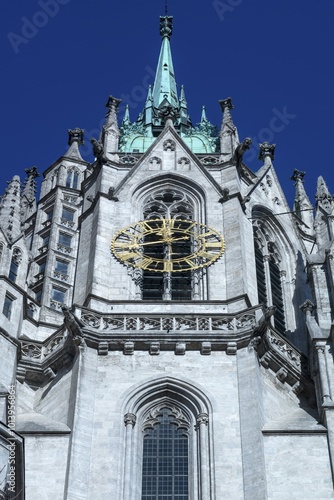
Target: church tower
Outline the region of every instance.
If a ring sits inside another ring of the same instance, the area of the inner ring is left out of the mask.
[[[0,204],[0,499],[107,500],[308,500],[333,498],[334,430],[333,295],[334,283],[333,244],[334,200],[323,178],[319,177],[314,208],[303,186],[304,171],[295,170],[292,176],[296,189],[294,208],[290,210],[274,169],[275,146],[265,142],[259,146],[260,169],[254,173],[242,159],[252,143],[249,138],[239,138],[233,119],[233,104],[230,97],[221,100],[222,122],[219,130],[210,122],[203,106],[200,123],[191,123],[184,86],[177,86],[171,49],[173,18],[167,14],[160,18],[161,48],[153,87],[149,88],[143,110],[133,122],[128,107],[120,123],[118,119],[119,98],[108,97],[106,118],[99,137],[91,140],[95,159],[91,164],[79,154],[85,133],[79,128],[69,130],[68,150],[44,172],[40,199],[35,199],[37,167],[29,168],[23,188],[17,175],[10,181]]]

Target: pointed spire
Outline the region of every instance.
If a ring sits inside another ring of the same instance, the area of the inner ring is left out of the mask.
[[[306,173],[295,169],[291,178],[295,183],[296,190],[293,209],[298,217],[304,222],[305,226],[301,229],[305,232],[312,235],[314,234],[313,227],[314,223],[313,216],[313,207],[307,195],[304,186],[303,179]]]
[[[234,125],[230,110],[234,108],[230,97],[219,101],[223,113],[223,117],[222,124],[220,134],[220,140],[222,160],[226,161],[230,160],[233,156],[236,148],[239,143],[239,139],[237,129]]]
[[[170,43],[170,38],[172,34],[173,23],[173,16],[160,16],[160,33],[162,37],[162,43],[155,79],[153,90],[153,98],[155,107],[159,107],[162,102],[166,99],[171,106],[178,107],[178,103],[177,90],[174,72]]]
[[[121,99],[118,99],[112,96],[110,96],[106,104],[106,106],[108,109],[106,116],[106,122],[103,128],[102,136],[102,140],[104,148],[104,151],[107,157],[112,153],[116,153],[118,150],[118,143],[120,132],[119,130],[117,116],[119,104],[121,103]]]
[[[208,121],[207,119],[206,112],[206,108],[203,104],[201,118],[201,123],[204,123]]]
[[[123,127],[129,125],[131,123],[130,118],[129,105],[126,105],[124,116],[122,121],[122,125]]]
[[[330,193],[329,191],[326,183],[322,176],[319,176],[317,182],[317,186],[316,199],[319,205],[320,203],[324,209],[328,211],[329,208],[332,207],[333,203],[333,198]]]
[[[334,200],[328,189],[327,185],[322,176],[319,176],[317,182],[316,203],[315,227],[317,244],[319,249],[326,249],[330,243],[334,238],[334,221],[332,215],[334,211]]]
[[[68,129],[68,145],[70,146],[66,153],[65,152],[64,157],[76,160],[84,161],[81,155],[78,147],[84,144],[84,130],[79,128],[74,128],[76,129]]]
[[[147,97],[145,105],[144,116],[144,125],[145,125],[148,136],[153,136],[152,132],[153,112],[153,102],[152,87],[153,86],[149,85]]]
[[[35,195],[37,188],[37,184],[35,179],[40,176],[37,170],[36,166],[33,167],[24,171],[27,173],[27,179],[26,177],[24,188],[21,195],[21,219],[22,223],[30,217],[35,212],[37,207]]]
[[[21,192],[20,194],[21,187],[20,180],[19,176],[14,176],[12,180],[8,184],[8,186],[2,199],[0,209],[0,225],[3,229],[7,236],[10,241],[15,240],[21,233]]]

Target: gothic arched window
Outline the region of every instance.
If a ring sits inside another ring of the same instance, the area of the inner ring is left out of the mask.
[[[214,470],[212,464],[212,437],[209,413],[211,406],[204,394],[194,387],[173,379],[161,379],[149,383],[133,392],[125,407],[128,412],[124,416],[125,429],[124,472],[123,493],[122,500],[133,498],[144,500],[212,500],[212,486],[214,479]],[[132,477],[135,481],[128,481]]]
[[[149,413],[146,417],[143,427],[143,454],[142,477],[142,500],[162,500],[166,499],[171,500],[189,500],[189,429],[190,425],[188,419],[181,410],[171,405],[162,404]]]
[[[66,186],[67,188],[78,189],[79,183],[79,172],[75,169],[68,169],[67,172],[66,182]]]
[[[193,296],[193,273],[190,271],[167,273],[160,273],[144,270],[143,275],[142,298],[148,300],[190,300]],[[192,200],[183,192],[177,189],[164,188],[155,191],[145,200],[143,208],[144,219],[166,219],[193,220],[194,216],[194,208]],[[189,255],[191,252],[191,241],[179,241],[173,244],[173,251],[179,254]],[[153,244],[148,247],[149,251],[147,254],[156,257],[163,258],[161,245],[154,246]],[[150,243],[154,243],[153,239]]]
[[[272,322],[274,327],[281,333],[284,334],[286,330],[283,292],[282,283],[282,278],[285,274],[281,267],[281,256],[277,246],[273,241],[275,237],[271,232],[270,228],[265,225],[262,220],[254,220],[254,235],[255,257],[256,272],[258,295],[258,302],[268,307],[275,306],[275,311]]]

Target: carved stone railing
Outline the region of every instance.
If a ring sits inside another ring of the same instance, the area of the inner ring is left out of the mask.
[[[163,332],[174,331],[219,331],[232,333],[252,329],[256,323],[255,311],[248,312],[234,316],[226,315],[162,315],[119,315],[113,314],[107,315],[82,311],[80,319],[84,326],[97,330],[104,331],[138,331],[151,330]]]
[[[57,300],[51,299],[50,302],[50,308],[54,309],[58,311],[61,311],[63,306],[64,306],[64,303],[56,301]]]
[[[52,353],[61,348],[65,341],[65,331],[61,331],[63,332],[59,332],[44,342],[32,341],[21,341],[21,350],[22,358],[28,358],[42,361]]]
[[[270,329],[267,333],[267,337],[269,341],[276,351],[277,349],[281,355],[282,353],[284,357],[299,369],[301,368],[301,354],[288,343],[288,342]]]
[[[74,228],[75,224],[75,222],[73,221],[71,221],[65,218],[61,218],[60,221],[62,225],[70,228]]]
[[[68,282],[69,275],[57,270],[54,270],[53,273],[54,278],[56,278],[62,281]]]
[[[70,254],[72,252],[72,248],[70,247],[68,247],[59,243],[57,245],[57,250],[61,252],[66,254]]]

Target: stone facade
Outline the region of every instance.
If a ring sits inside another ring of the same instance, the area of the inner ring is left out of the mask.
[[[0,210],[0,462],[0,498],[71,500],[141,500],[166,498],[155,493],[150,498],[142,492],[144,437],[159,427],[164,409],[187,437],[187,487],[181,500],[308,500],[333,498],[334,429],[333,296],[334,281],[333,240],[334,200],[320,176],[314,210],[303,187],[303,172],[295,171],[296,197],[292,212],[287,203],[273,167],[275,145],[260,144],[261,169],[253,173],[242,160],[250,140],[240,141],[231,117],[232,99],[220,101],[224,117],[218,133],[203,113],[201,123],[194,128],[190,121],[183,87],[178,100],[170,51],[171,17],[161,17],[162,47],[154,89],[150,89],[143,113],[131,124],[128,109],[120,126],[117,120],[118,99],[108,98],[106,122],[98,139],[92,142],[96,160],[91,164],[81,159],[82,129],[69,130],[69,150],[45,171],[39,201],[35,200],[36,168],[28,169],[23,190],[16,175],[3,195]],[[180,229],[156,229],[153,240],[132,228],[139,222],[153,219],[178,221]],[[131,241],[120,240],[121,257],[116,258],[110,243],[125,227]],[[224,252],[207,265],[221,243],[210,238],[214,231],[224,236]],[[169,263],[164,272],[148,272],[153,258]],[[184,262],[176,273],[177,258]],[[188,227],[196,227],[197,232],[186,233]]]

